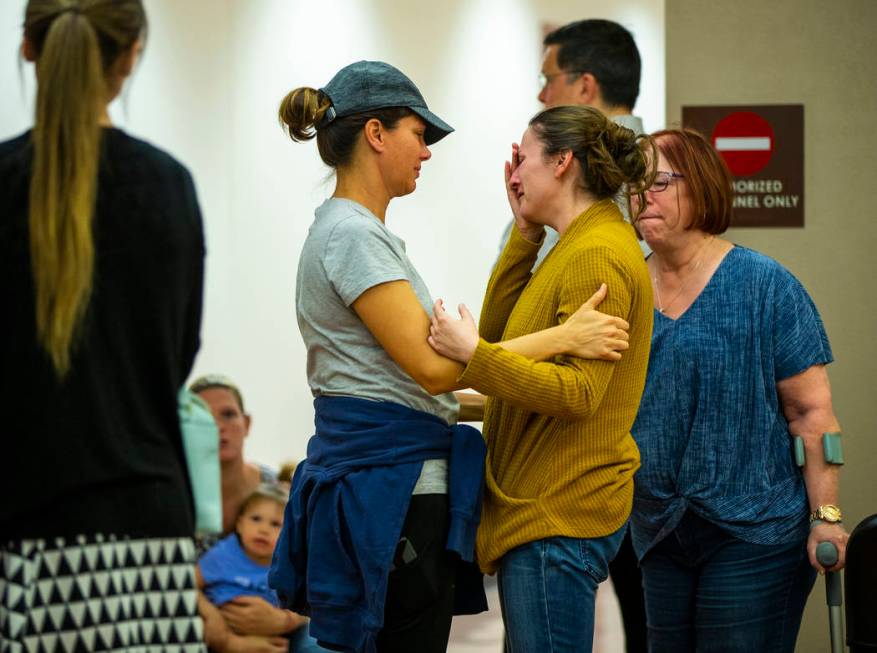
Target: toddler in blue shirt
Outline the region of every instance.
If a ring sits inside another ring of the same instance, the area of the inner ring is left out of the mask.
[[[234,608],[236,604],[231,602],[242,597],[257,597],[276,608],[280,608],[277,593],[268,586],[268,573],[274,549],[281,530],[287,498],[283,488],[277,485],[260,485],[243,503],[235,525],[235,532],[221,540],[202,555],[196,568],[196,583],[211,603],[219,608],[226,605]],[[308,619],[287,610],[277,609],[286,616],[286,623],[281,630],[268,634],[263,630],[251,632],[239,625],[228,624],[239,637],[258,636],[266,643],[277,645],[279,637],[284,637],[289,641],[283,648],[290,653],[327,653],[309,634]]]
[[[287,499],[278,488],[266,485],[258,488],[243,503],[236,523],[235,532],[221,540],[201,557],[198,563],[197,580],[198,586],[212,603],[218,607],[240,596],[258,596],[277,608],[279,604],[278,596],[268,585],[267,578],[273,552],[282,526],[284,509]]]

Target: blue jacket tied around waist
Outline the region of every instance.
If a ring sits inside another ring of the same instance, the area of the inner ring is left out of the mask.
[[[315,401],[316,434],[309,441],[307,458],[296,470],[283,524],[268,580],[288,609],[311,616],[310,633],[322,644],[341,650],[370,653],[375,650],[375,637],[382,626],[388,575],[413,490],[425,459],[449,459],[449,489],[450,527],[446,549],[460,554],[454,614],[473,614],[487,609],[480,573],[474,563],[475,534],[480,518],[485,448],[480,432],[466,425],[449,426],[441,418],[397,404],[346,397],[318,397]]]

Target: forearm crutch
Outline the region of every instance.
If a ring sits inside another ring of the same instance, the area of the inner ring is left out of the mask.
[[[840,572],[825,571],[826,589],[826,600],[828,605],[831,643],[831,653],[844,653],[844,641],[842,607],[842,586]],[[834,566],[838,560],[838,551],[834,544],[828,541],[817,544],[816,555],[817,561],[826,569]]]

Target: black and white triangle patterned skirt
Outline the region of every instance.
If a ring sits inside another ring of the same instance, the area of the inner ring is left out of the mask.
[[[0,653],[83,653],[95,651],[121,651],[133,653],[206,653],[203,637],[203,624],[198,614],[194,574],[195,550],[190,538],[121,539],[111,535],[90,535],[64,539],[18,541],[0,546]]]

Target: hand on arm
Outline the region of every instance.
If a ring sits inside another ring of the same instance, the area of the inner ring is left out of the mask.
[[[487,395],[496,397],[528,410],[565,419],[583,419],[593,415],[600,405],[616,368],[611,361],[582,359],[573,357],[554,358],[549,362],[537,362],[504,348],[508,343],[493,346],[481,339],[460,380]],[[633,296],[628,288],[629,279],[612,251],[607,248],[590,248],[580,254],[593,265],[584,264],[577,256],[565,265],[564,283],[559,292],[559,301],[555,309],[557,322],[566,322],[582,304],[591,299],[601,282],[591,276],[598,271],[612,289],[605,301],[605,310],[611,314],[628,316]]]
[[[562,353],[584,359],[616,361],[622,358],[621,352],[629,348],[628,322],[622,318],[600,312],[595,309],[607,296],[608,289],[605,283],[558,328],[563,330]]]
[[[593,360],[620,360],[622,351],[629,347],[627,330],[630,325],[621,318],[601,313],[594,308],[606,298],[607,290],[606,284],[602,284],[598,290],[562,324],[499,343],[501,347],[536,361],[546,360],[562,354]],[[465,364],[472,358],[479,341],[478,334],[473,317],[464,304],[459,306],[460,319],[456,319],[444,309],[443,303],[440,299],[435,302],[430,328],[429,344],[442,355]]]
[[[237,634],[269,636],[283,635],[294,630],[305,623],[306,619],[290,611],[274,607],[262,598],[254,596],[241,596],[225,604],[220,608],[220,612],[227,625]]]
[[[204,623],[204,640],[209,650],[221,653],[287,653],[289,645],[289,640],[279,634],[267,635],[244,635],[233,632],[227,623],[220,609],[213,605],[199,590],[197,597],[199,613]]]
[[[446,357],[464,364],[470,360],[479,342],[478,330],[473,317],[468,309],[464,304],[459,304],[458,309],[461,319],[456,319],[445,310],[442,299],[437,299],[433,306],[433,315],[430,322],[428,341],[429,345],[438,353]]]
[[[438,354],[428,343],[430,320],[417,298],[408,281],[393,281],[374,286],[365,291],[353,302],[352,307],[374,337],[391,358],[426,391],[434,395],[462,388],[456,381],[463,369],[462,364]]]
[[[430,322],[408,281],[393,281],[374,286],[364,292],[353,302],[352,307],[374,337],[391,358],[422,387],[432,394],[439,394],[464,387],[457,381],[464,368],[459,359],[469,360],[478,342],[477,328],[471,315],[463,306],[464,320],[452,320],[438,301],[433,309],[439,318],[447,318],[446,325],[454,331],[444,346],[432,336],[435,343],[430,342]],[[503,343],[504,348],[538,359],[547,359],[569,350],[573,350],[609,360],[615,360],[607,352],[624,346],[612,344],[623,339],[617,328],[626,326],[625,322],[597,312],[593,308],[605,295],[603,288],[587,300],[582,308],[571,316],[572,324],[553,327],[553,333],[534,334]],[[443,355],[443,348],[453,355],[448,357]]]
[[[789,427],[790,435],[803,438],[806,462],[803,468],[803,473],[811,512],[821,505],[838,504],[839,466],[826,463],[822,448],[822,433],[840,431],[832,406],[830,386],[827,373],[824,365],[815,365],[800,373],[779,381],[776,386]],[[838,564],[827,570],[835,571],[843,568],[845,561],[845,552],[848,535],[840,524],[823,523],[812,527],[808,542],[808,553],[811,565],[821,573],[826,571],[816,559],[815,551],[818,544],[823,541],[833,542],[838,550]]]

